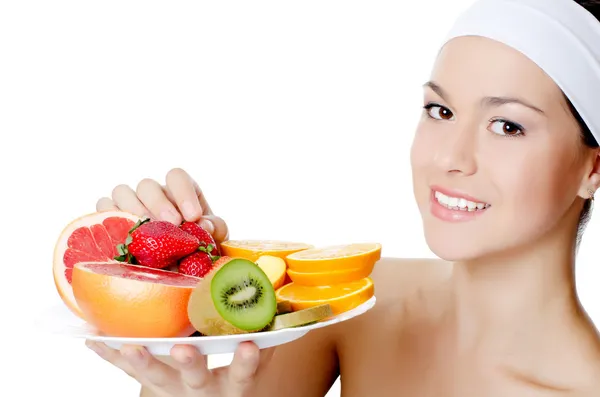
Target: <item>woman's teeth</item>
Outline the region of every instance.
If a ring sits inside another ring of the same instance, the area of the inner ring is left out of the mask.
[[[475,202],[470,201],[463,198],[459,198],[447,196],[442,193],[436,191],[434,194],[435,199],[443,206],[449,209],[455,210],[468,211],[478,211],[487,209],[490,205],[485,203]]]

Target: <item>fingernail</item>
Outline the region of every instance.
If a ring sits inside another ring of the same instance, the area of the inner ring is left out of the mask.
[[[181,364],[183,364],[187,365],[192,363],[192,357],[188,355],[187,355],[180,357],[180,359],[179,360]]]
[[[195,207],[191,202],[187,201],[186,201],[182,203],[182,210],[183,214],[187,220],[191,220],[192,219],[196,216],[196,212],[197,212]]]
[[[210,220],[204,219],[200,222],[200,226],[205,230],[211,234],[215,233],[214,232],[214,225]]]

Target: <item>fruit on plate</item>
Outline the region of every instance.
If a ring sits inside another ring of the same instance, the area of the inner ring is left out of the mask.
[[[107,336],[128,337],[183,337],[192,335],[195,331],[187,316],[187,306],[190,295],[201,279],[170,271],[113,261],[114,262],[82,262],[75,265],[72,278],[73,293],[86,321]]]
[[[286,277],[287,266],[285,261],[281,258],[276,256],[268,255],[262,255],[257,259],[256,263],[267,275],[271,281],[275,290],[283,286],[285,281]]]
[[[291,303],[287,301],[278,301],[277,304],[277,314],[283,314],[288,313],[293,311],[292,308]]]
[[[297,311],[289,312],[290,313],[276,315],[273,321],[268,328],[269,331],[274,331],[282,329],[309,325],[333,316],[332,308],[328,303]]]
[[[55,245],[53,263],[53,277],[57,291],[63,302],[76,315],[82,319],[82,314],[73,294],[71,283],[73,267],[76,263],[94,261],[111,261],[118,253],[116,248],[118,244],[124,243],[130,230],[140,218],[127,212],[117,211],[103,211],[85,215],[73,220],[61,232]]]
[[[284,258],[290,254],[311,248],[313,247],[308,244],[297,242],[291,242],[272,240],[230,240],[222,242],[220,246],[222,255],[240,258],[245,258],[255,263],[260,256],[269,255]]]
[[[319,248],[314,248],[301,251],[290,254],[285,258],[289,269],[295,272],[309,273],[328,272],[372,267],[381,257],[381,244],[377,243],[353,243],[355,244],[338,245]]]
[[[277,301],[286,301],[290,302],[293,311],[297,311],[324,304],[329,304],[334,314],[337,315],[352,309],[369,300],[374,294],[374,287],[372,279],[367,277],[360,280],[346,283],[328,286],[305,286],[294,283],[287,284],[276,291]]]
[[[200,245],[207,248],[210,246],[213,248],[208,252],[214,256],[219,256],[220,252],[218,246],[210,233],[202,228],[201,226],[194,222],[184,221],[180,226],[181,229],[192,235],[198,239],[200,243]]]
[[[184,257],[191,254],[199,249],[200,243],[198,239],[170,222],[164,221],[152,221],[148,218],[137,222],[130,231],[125,243],[118,246],[119,256],[115,257],[116,260],[158,269],[162,269],[171,266]]]
[[[374,268],[375,262],[362,268],[332,271],[314,272],[307,273],[299,272],[289,269],[287,270],[287,274],[291,280],[293,282],[300,285],[311,286],[324,286],[341,284],[359,280],[370,276]]]
[[[263,270],[252,261],[241,258],[234,258],[215,268],[203,278],[190,296],[188,308],[188,316],[195,329],[204,335],[212,336],[242,334],[261,331],[271,323],[277,312],[277,302],[274,289],[270,280]]]
[[[219,257],[211,255],[210,253],[212,249],[212,245],[208,245],[208,247],[199,246],[199,251],[193,253],[183,258],[179,263],[178,271],[184,274],[202,278],[212,270]]]

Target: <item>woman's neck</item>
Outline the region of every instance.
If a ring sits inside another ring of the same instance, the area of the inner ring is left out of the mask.
[[[575,290],[574,273],[574,237],[567,233],[554,232],[549,234],[536,244],[488,256],[477,260],[455,263],[451,282],[453,299],[452,322],[455,333],[457,348],[462,351],[483,350],[487,352],[493,351],[497,353],[515,348],[521,341],[533,338],[551,329],[571,324],[579,315],[579,304]]]

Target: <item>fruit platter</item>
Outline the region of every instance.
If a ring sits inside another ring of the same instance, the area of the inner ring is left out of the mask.
[[[233,353],[241,341],[252,341],[263,349],[296,340],[312,330],[348,320],[369,311],[375,304],[374,285],[370,276],[376,263],[381,257],[381,245],[377,243],[363,243],[318,247],[306,243],[272,240],[229,240],[217,243],[209,233],[196,223],[184,222],[179,225],[164,221],[141,218],[123,211],[103,211],[85,215],[71,222],[61,232],[55,247],[53,262],[54,282],[62,304],[47,311],[38,324],[57,333],[103,342],[117,350],[124,344],[144,345],[154,355],[167,355],[174,344],[196,345],[203,354]]]

